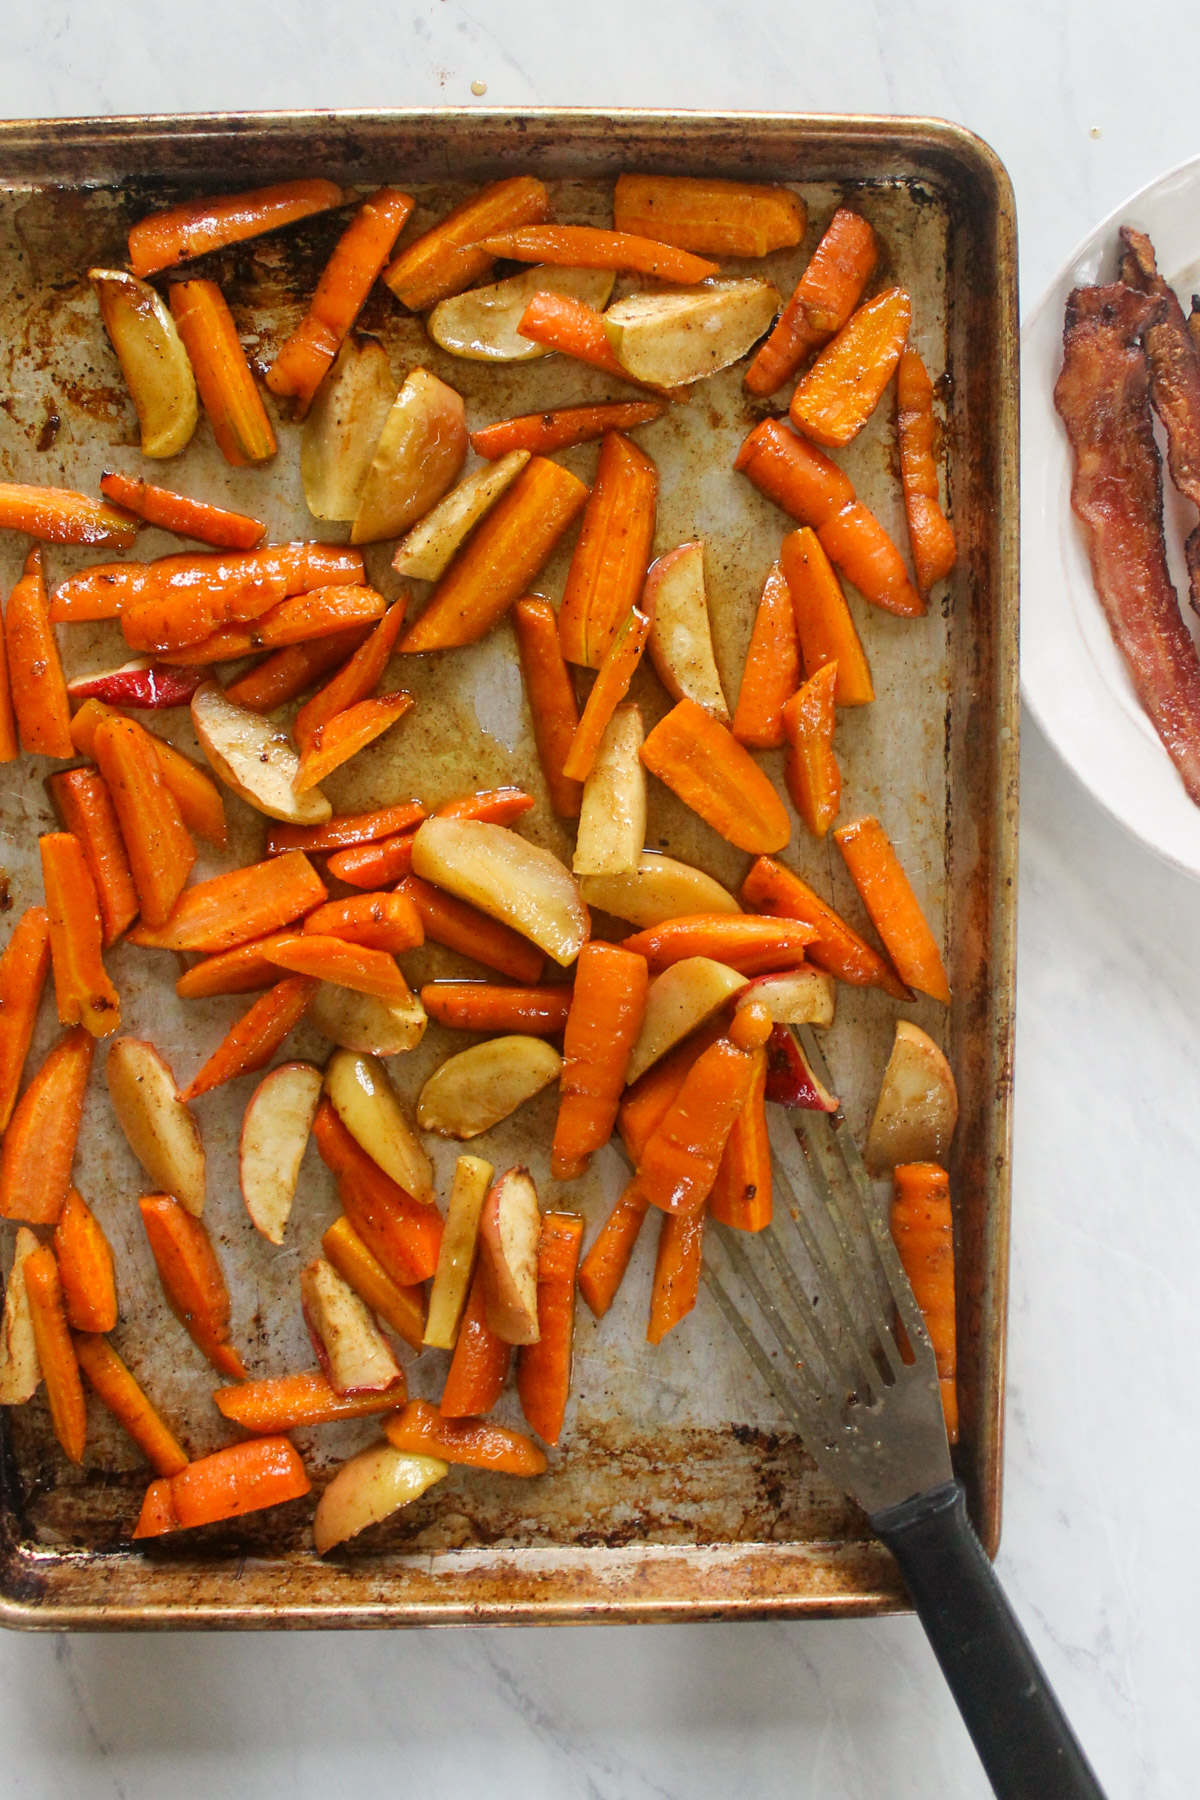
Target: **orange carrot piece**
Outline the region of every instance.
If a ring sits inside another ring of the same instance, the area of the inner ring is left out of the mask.
[[[176,992],[180,998],[206,998],[218,995],[248,993],[274,986],[280,977],[278,967],[267,959],[265,950],[277,940],[294,935],[289,929],[207,957],[193,965],[176,981]]]
[[[195,374],[197,390],[221,452],[231,466],[243,466],[267,461],[277,453],[275,434],[260,397],[227,302],[215,281],[195,279],[172,285],[169,291],[170,310]]]
[[[282,648],[381,621],[388,609],[383,596],[369,586],[337,584],[285,598],[253,622],[251,630],[257,647]]]
[[[402,1002],[410,997],[411,991],[393,956],[381,950],[368,948],[335,936],[294,934],[280,938],[264,953],[279,967],[291,970],[296,976],[325,981],[394,1002]]]
[[[616,358],[608,341],[601,312],[574,297],[547,291],[534,293],[519,322],[518,333],[550,350],[570,357],[633,386],[643,386],[624,370]]]
[[[599,668],[617,632],[640,597],[651,553],[655,525],[658,481],[655,465],[641,450],[619,432],[609,432],[602,443],[595,485],[589,498],[567,578],[559,614],[559,634],[564,658],[569,662]]]
[[[207,773],[166,741],[147,731],[146,735],[154,749],[163,783],[174,799],[186,829],[223,848],[227,837],[223,803],[219,789]],[[78,709],[71,722],[71,733],[75,749],[85,756],[95,756],[95,738],[99,725],[105,720],[125,718],[123,714],[97,700],[89,699]]]
[[[328,1100],[323,1100],[314,1119],[313,1132],[320,1156],[336,1177],[343,1206],[352,1227],[395,1283],[405,1289],[430,1277],[435,1272],[444,1224],[437,1207],[413,1199],[378,1166],[344,1126]]]
[[[481,245],[492,255],[525,262],[563,266],[612,269],[641,274],[681,284],[695,284],[719,273],[718,265],[667,244],[633,234],[587,226],[550,224],[524,226],[484,238]]]
[[[53,1252],[43,1244],[23,1261],[23,1271],[35,1342],[55,1434],[67,1458],[77,1464],[82,1462],[86,1439],[86,1405],[76,1355],[65,1313],[62,1287]]]
[[[926,610],[925,603],[911,583],[900,551],[879,521],[861,502],[855,501],[819,527],[818,536],[830,559],[869,602],[900,617],[920,617]]]
[[[424,930],[420,916],[411,900],[401,893],[362,894],[327,903],[306,916],[303,933],[338,937],[350,942],[396,955],[424,943]]]
[[[677,1098],[687,1076],[701,1054],[724,1035],[724,1028],[719,1019],[691,1035],[637,1080],[623,1096],[618,1113],[618,1129],[630,1161],[637,1165],[647,1143]]]
[[[784,740],[782,713],[784,704],[798,686],[800,664],[796,622],[790,590],[778,561],[767,574],[753,627],[731,729],[735,738],[746,747],[764,749],[781,747]]]
[[[134,1534],[135,1539],[219,1522],[300,1498],[312,1490],[299,1454],[286,1436],[255,1437],[222,1449],[193,1462],[171,1480],[151,1483]]]
[[[189,1466],[187,1454],[156,1410],[123,1360],[105,1337],[94,1332],[77,1330],[72,1337],[79,1365],[89,1384],[107,1408],[142,1451],[159,1476],[168,1478]]]
[[[562,769],[579,721],[575,695],[559,639],[557,617],[549,602],[531,596],[519,601],[512,612],[527,698],[538,754],[553,811],[565,818],[579,817],[583,784],[567,779]]]
[[[701,1207],[693,1212],[667,1215],[661,1220],[646,1341],[655,1346],[694,1308],[698,1295],[706,1209]]]
[[[40,485],[0,482],[0,529],[12,529],[46,542],[81,545],[109,545],[122,549],[131,548],[136,539],[137,522],[120,510],[76,491]]]
[[[488,1413],[500,1397],[509,1371],[513,1349],[493,1332],[487,1322],[486,1297],[483,1269],[481,1261],[476,1267],[439,1406],[443,1419],[475,1417]]]
[[[728,730],[693,700],[683,699],[655,726],[642,745],[641,754],[645,766],[727,841],[755,855],[781,850],[790,838],[791,828],[785,809],[770,780]]]
[[[875,698],[870,670],[840,582],[815,532],[807,526],[784,537],[779,565],[790,593],[805,678],[811,678],[823,665],[833,662],[838,666],[833,700],[838,706],[868,704]]]
[[[403,1286],[395,1282],[355,1230],[344,1214],[322,1236],[322,1249],[326,1258],[366,1304],[417,1353],[423,1349],[426,1320],[425,1292],[421,1284]],[[396,1395],[394,1386],[389,1392]]]
[[[267,1379],[249,1381],[215,1390],[212,1398],[224,1418],[252,1433],[271,1436],[301,1428],[392,1412],[403,1404],[403,1387],[344,1396],[336,1394],[320,1368]]]
[[[785,778],[792,802],[809,831],[817,838],[824,837],[837,814],[841,795],[841,773],[833,750],[837,662],[829,662],[816,671],[789,700],[782,713],[789,747],[785,761]]]
[[[146,1491],[132,1536],[135,1540],[162,1535],[180,1529],[174,1510],[170,1478],[159,1477],[152,1481]]]
[[[538,983],[544,964],[544,955],[524,937],[466,903],[413,875],[409,875],[401,882],[399,890],[411,899],[421,915],[427,938],[489,967],[517,982],[532,984]]]
[[[400,301],[412,311],[423,312],[442,299],[466,289],[491,269],[494,259],[477,241],[490,232],[544,220],[550,216],[550,197],[543,182],[525,175],[494,182],[448,213],[437,225],[410,244],[384,272],[382,279]]]
[[[22,749],[31,754],[68,758],[75,752],[71,738],[69,700],[53,627],[50,623],[41,549],[36,547],[26,557],[23,575],[14,587],[8,603],[4,625],[9,676]]]
[[[444,1418],[439,1408],[424,1400],[411,1400],[402,1412],[384,1423],[384,1434],[396,1448],[409,1453],[431,1455],[453,1463],[521,1476],[533,1476],[545,1472],[546,1455],[526,1436],[480,1418]]]
[[[715,1221],[752,1233],[763,1229],[771,1222],[773,1207],[771,1153],[765,1109],[765,1095],[768,1060],[765,1048],[753,1052],[755,1071],[750,1091],[730,1133],[708,1201],[708,1212]]]
[[[894,1187],[890,1220],[891,1233],[933,1345],[948,1436],[952,1444],[957,1442],[958,1430],[955,1278],[952,1213],[947,1172],[936,1162],[898,1165],[893,1172]]]
[[[527,589],[588,497],[588,488],[565,468],[547,459],[533,456],[467,541],[437,585],[427,607],[400,644],[401,652],[418,653],[461,646],[479,640]]]
[[[508,825],[535,806],[534,796],[516,786],[506,786],[496,789],[479,791],[454,797],[441,803],[434,808],[434,816]]]
[[[102,1228],[77,1191],[73,1189],[69,1192],[55,1229],[54,1244],[67,1320],[75,1331],[104,1333],[115,1329],[118,1313],[113,1253]]]
[[[447,1028],[501,1034],[522,1033],[539,1036],[553,1036],[564,1030],[572,1000],[572,990],[570,986],[505,987],[481,981],[427,983],[419,992],[427,1016]]]
[[[578,1277],[579,1290],[595,1318],[603,1317],[611,1305],[627,1269],[647,1214],[646,1204],[635,1196],[632,1200],[624,1193],[610,1213],[580,1266]]]
[[[665,410],[662,402],[645,401],[641,402],[611,402],[519,416],[500,421],[471,433],[471,446],[478,455],[493,461],[519,448],[544,455],[602,437],[611,429],[623,432],[657,420]]]
[[[843,447],[850,443],[870,418],[897,366],[908,335],[912,310],[910,296],[900,287],[892,287],[860,306],[820,353],[794,391],[789,410],[793,423],[815,442],[830,447]]]
[[[558,1211],[543,1214],[538,1256],[537,1287],[539,1337],[537,1343],[522,1345],[518,1356],[517,1387],[523,1413],[533,1430],[552,1446],[559,1441],[569,1394],[575,1309],[576,1272],[584,1227],[582,1217]]]
[[[154,526],[221,548],[249,550],[261,545],[267,534],[267,526],[262,521],[194,499],[119,472],[111,471],[101,475],[100,490],[116,504]]]
[[[103,926],[103,941],[105,949],[118,940],[139,915],[137,897],[116,813],[107,785],[97,768],[78,768],[56,773],[47,779],[47,790],[65,831],[73,833],[80,843],[91,878],[94,883]]]
[[[805,271],[766,342],[759,349],[745,376],[746,387],[757,396],[769,396],[794,375],[808,354],[835,334],[850,316],[876,266],[878,250],[874,232],[865,219],[847,208],[838,208]]]
[[[39,841],[46,904],[50,927],[51,955],[59,1020],[64,1025],[82,1024],[95,1038],[110,1035],[120,1025],[120,1000],[102,961],[103,926],[96,889],[79,839],[69,832],[44,834]]]
[[[412,695],[400,691],[377,698],[363,700],[316,728],[303,751],[293,785],[296,792],[304,792],[318,784],[337,768],[390,729],[414,704]]]
[[[796,919],[813,928],[817,934],[807,948],[807,960],[850,985],[878,987],[897,1000],[911,1000],[911,992],[887,962],[841,919],[799,876],[766,856],[756,861],[741,888],[741,899],[749,906],[776,917]]]
[[[796,194],[785,188],[711,178],[622,174],[616,181],[613,206],[614,226],[618,232],[632,232],[697,253],[759,259],[777,249],[793,247],[802,240],[808,218],[805,204]]]
[[[923,362],[916,350],[909,346],[901,356],[897,376],[897,420],[903,493],[919,593],[927,600],[932,587],[952,570],[957,555],[954,531],[940,504],[937,468],[934,453],[937,430],[933,408],[934,388]]]
[[[13,707],[11,685],[3,621],[0,619],[0,763],[10,762],[16,759],[20,751],[17,723]]]
[[[196,857],[195,846],[183,822],[177,802],[165,781],[155,745],[140,724],[119,715],[103,718],[95,730],[93,750],[116,811],[139,904],[143,930],[153,931],[165,924],[181,894]]]
[[[16,924],[0,960],[0,1134],[6,1131],[12,1116],[50,962],[49,919],[44,907],[27,908]]]
[[[834,835],[858,892],[901,978],[913,988],[949,1005],[951,995],[940,951],[894,849],[878,820],[869,815],[835,830]]]
[[[274,932],[305,914],[328,899],[328,891],[306,856],[298,850],[198,883],[186,890],[166,923],[152,931],[140,926],[130,940],[146,947],[213,953],[235,948]]]
[[[653,619],[635,606],[615,635],[601,664],[573,738],[563,772],[569,778],[583,783],[591,772],[605,731],[615,711],[625,697],[649,639]]]
[[[188,592],[209,596],[217,618],[230,619],[245,611],[246,600],[271,589],[278,599],[337,584],[358,585],[364,581],[363,552],[349,546],[310,541],[268,546],[244,553],[198,552],[174,553],[148,563],[127,561],[95,565],[59,585],[50,601],[50,619],[56,623],[116,618],[134,604]]]
[[[604,1145],[612,1134],[625,1082],[626,1067],[644,1017],[649,978],[645,959],[629,950],[594,940],[579,952],[572,1002],[565,1029],[563,1066],[560,1079],[560,1103],[553,1143],[552,1172],[556,1180],[572,1179],[586,1172],[592,1153]]]
[[[294,395],[297,401],[295,418],[302,418],[389,257],[396,237],[414,207],[413,197],[385,185],[361,204],[343,233],[321,275],[307,314],[282,346],[266,378],[268,387],[279,396]]]
[[[303,753],[318,729],[338,715],[368,697],[382,677],[404,620],[407,601],[403,597],[390,607],[354,654],[320,690],[300,709],[293,724],[293,736],[298,747]]]
[[[701,1209],[713,1186],[726,1142],[752,1088],[756,1060],[727,1039],[719,1039],[698,1058],[664,1117],[642,1149],[635,1181],[637,1191],[647,1202],[669,1213],[693,1213]]]
[[[143,277],[214,250],[279,228],[342,204],[342,191],[335,183],[322,179],[298,179],[232,195],[212,196],[185,202],[151,214],[134,225],[129,232],[129,263],[134,273]]]
[[[257,1000],[230,1029],[220,1044],[180,1095],[180,1100],[189,1101],[231,1080],[264,1067],[286,1039],[306,1010],[316,990],[317,980],[295,975],[278,982]]]
[[[167,1303],[197,1346],[216,1370],[236,1380],[246,1379],[246,1371],[231,1341],[229,1293],[216,1254],[205,1227],[168,1194],[154,1194],[141,1197],[139,1208]]]
[[[229,684],[225,690],[229,697],[255,711],[270,711],[299,696],[330,671],[337,668],[359,648],[370,631],[371,626],[355,626],[344,631],[272,652]]]
[[[0,1217],[18,1219],[34,1225],[55,1225],[67,1196],[95,1040],[83,1027],[74,1027],[53,1046],[17,1104],[0,1147]]]
[[[174,666],[187,666],[221,658],[212,654],[212,646],[219,641],[222,654],[228,659],[252,652],[257,641],[248,621],[255,620],[282,602],[282,578],[272,577],[252,578],[236,589],[210,589],[199,587],[193,592],[172,589],[131,602],[120,612],[120,626],[127,645],[135,651],[155,654]]]
[[[350,846],[329,856],[328,873],[349,885],[365,889],[375,889],[401,881],[412,873],[412,860],[415,831],[396,835],[379,842]]]
[[[810,926],[747,915],[698,914],[681,916],[637,933],[624,941],[622,948],[645,959],[653,975],[678,961],[697,956],[708,957],[749,976],[797,967],[805,960],[807,948],[817,935]]]
[[[323,824],[312,826],[280,824],[269,821],[265,849],[268,857],[298,850],[312,855],[335,851],[349,846],[370,845],[415,828],[426,817],[426,807],[414,800],[368,813],[336,816]]]

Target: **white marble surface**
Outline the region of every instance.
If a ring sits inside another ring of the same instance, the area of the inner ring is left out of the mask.
[[[1199,1577],[1190,1517],[1200,1466],[1196,1381],[1200,1294],[1200,1214],[1195,1197],[1200,1120],[1200,892],[1120,836],[1027,726],[1024,744],[1020,999],[1006,1521],[999,1571],[1114,1800],[1179,1800],[1196,1792]],[[987,1788],[916,1623],[871,1623],[419,1635],[0,1638],[0,1794],[35,1797],[337,1796],[396,1788],[540,1800],[806,1796],[822,1800],[976,1800]],[[374,10],[336,0],[207,0],[203,7],[142,0],[48,0],[5,10],[0,112],[7,117],[219,108],[470,103],[472,80],[487,81],[487,103],[627,104],[938,113],[974,127],[1007,161],[1020,203],[1023,299],[1030,304],[1088,226],[1156,173],[1200,149],[1200,16],[1179,1],[1024,0],[963,6],[946,0],[815,1],[605,0],[603,7],[552,7],[530,0],[417,0]]]

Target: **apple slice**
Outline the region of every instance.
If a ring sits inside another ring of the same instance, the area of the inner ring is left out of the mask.
[[[449,1473],[449,1465],[438,1458],[398,1451],[385,1440],[366,1449],[343,1464],[322,1494],[313,1520],[314,1546],[320,1556],[416,1499]]]
[[[301,1305],[312,1342],[324,1372],[335,1392],[342,1397],[388,1390],[404,1380],[402,1371],[365,1303],[326,1259],[317,1257],[300,1274]]]
[[[434,1201],[434,1173],[429,1158],[410,1126],[382,1062],[376,1057],[339,1048],[330,1059],[324,1078],[325,1089],[338,1116],[357,1143],[411,1197],[426,1204]]]
[[[192,367],[171,313],[152,285],[126,271],[94,268],[87,272],[138,416],[143,454],[150,458],[166,458],[180,453],[191,439],[198,420],[197,391]]]
[[[642,1026],[627,1067],[626,1084],[631,1084],[653,1064],[721,1009],[731,996],[746,986],[746,977],[710,958],[691,956],[672,965],[650,982]]]
[[[529,460],[530,452],[515,449],[493,464],[485,464],[466,477],[405,535],[397,549],[391,565],[398,573],[411,578],[434,581],[439,579],[470,532],[514,481]]]
[[[573,864],[576,876],[628,876],[637,866],[645,841],[647,814],[647,777],[640,753],[645,734],[640,707],[630,702],[617,706],[604,731],[592,768],[584,783]]]
[[[703,543],[695,540],[678,547],[656,560],[647,574],[641,605],[653,616],[648,648],[653,665],[669,694],[676,700],[691,699],[725,724],[730,724],[730,714],[716,666],[705,583]]]
[[[768,1041],[768,1068],[766,1084],[766,1099],[785,1108],[792,1109],[836,1112],[840,1103],[818,1078],[793,1029],[786,1025],[776,1024]]]
[[[479,1241],[482,1260],[488,1327],[504,1342],[518,1346],[539,1342],[537,1279],[541,1219],[536,1188],[526,1168],[513,1167],[496,1179],[486,1197],[480,1219]]]
[[[300,468],[306,503],[314,519],[351,522],[357,514],[375,450],[399,391],[386,351],[376,340],[346,338],[332,367],[321,384],[304,425],[301,441]]]
[[[864,1151],[864,1161],[872,1175],[888,1174],[897,1164],[926,1161],[944,1161],[958,1118],[958,1098],[954,1075],[942,1051],[927,1033],[906,1019],[896,1024],[894,1043],[884,1075]]]
[[[187,1212],[199,1219],[205,1203],[205,1153],[198,1123],[186,1103],[181,1100],[171,1069],[151,1043],[129,1037],[115,1039],[106,1058],[105,1074],[113,1109],[133,1151],[148,1175],[155,1190],[172,1195]]]
[[[584,902],[646,930],[673,918],[698,914],[738,914],[742,909],[733,895],[705,872],[656,851],[643,850],[635,868],[618,875],[583,875],[579,881]]]
[[[760,1001],[766,1005],[775,1024],[792,1025],[806,1024],[821,1028],[832,1026],[835,1010],[835,983],[833,977],[821,970],[807,966],[796,969],[752,978],[738,996],[737,1008],[754,1001]]]
[[[494,1172],[492,1164],[470,1155],[458,1157],[437,1264],[430,1293],[424,1341],[427,1346],[450,1350],[455,1345],[475,1266],[480,1216]]]
[[[463,399],[456,391],[421,367],[410,371],[383,426],[351,530],[351,544],[369,543],[396,536],[425,515],[456,481],[469,448]]]
[[[434,816],[424,821],[413,838],[413,872],[512,927],[565,967],[574,961],[590,933],[590,920],[575,878],[551,852],[532,844],[507,827],[479,821]]]
[[[76,677],[68,683],[68,696],[74,703],[93,698],[107,705],[146,710],[166,709],[188,704],[196,689],[206,677],[204,668],[178,668],[156,663],[146,656],[129,661],[114,670]]]
[[[251,806],[268,817],[294,824],[321,824],[332,816],[332,806],[317,785],[297,794],[294,783],[299,769],[299,756],[287,732],[265,716],[230,699],[216,681],[203,682],[192,698],[190,716],[206,759],[220,779]]]
[[[23,1268],[26,1258],[39,1247],[38,1239],[28,1227],[22,1226],[17,1231],[13,1262],[5,1292],[3,1315],[0,1325],[0,1405],[23,1404],[33,1397],[42,1378]]]
[[[322,1090],[322,1072],[307,1062],[291,1062],[275,1068],[258,1084],[245,1109],[239,1140],[239,1169],[242,1194],[254,1226],[274,1245],[282,1244],[298,1180],[300,1167]]]
[[[418,1100],[417,1119],[421,1129],[461,1140],[472,1138],[490,1129],[559,1077],[563,1061],[557,1051],[542,1038],[514,1034],[487,1040],[448,1058],[425,1083]]]
[[[609,300],[616,277],[612,271],[562,267],[536,266],[499,282],[465,291],[438,303],[428,315],[425,323],[432,339],[449,353],[466,359],[507,363],[529,361],[549,353],[545,347],[519,335],[517,327],[534,294],[543,291],[565,295],[601,312]]]
[[[767,281],[717,278],[677,291],[638,292],[620,300],[604,314],[604,330],[617,361],[636,380],[662,388],[676,388],[710,375],[740,359],[769,328],[783,301],[775,288]]]
[[[399,1054],[416,1048],[425,1032],[429,1020],[418,996],[411,993],[405,1000],[393,1002],[323,981],[311,1001],[308,1014],[309,1022],[334,1043],[345,1049],[379,1057]]]

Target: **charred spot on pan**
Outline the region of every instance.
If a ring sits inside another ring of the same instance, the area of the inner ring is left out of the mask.
[[[61,418],[56,410],[50,409],[47,413],[36,441],[36,447],[39,452],[45,452],[51,449],[58,435],[62,423]]]

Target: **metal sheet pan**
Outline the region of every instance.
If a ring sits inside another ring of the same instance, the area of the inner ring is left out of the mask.
[[[320,172],[359,190],[389,180],[418,194],[414,232],[474,181],[529,170],[553,183],[563,216],[607,222],[611,179],[624,168],[740,176],[795,184],[810,206],[805,244],[768,260],[786,294],[837,201],[848,198],[878,226],[887,275],[913,292],[916,341],[943,380],[945,472],[962,554],[945,605],[914,626],[855,603],[879,699],[840,723],[846,807],[882,815],[945,942],[955,1004],[904,1008],[948,1047],[964,1103],[952,1161],[959,1225],[961,1470],[984,1543],[998,1542],[1009,1189],[1017,743],[1017,389],[1014,213],[1005,171],[979,140],[940,121],[803,116],[451,111],[31,122],[0,126],[0,476],[93,487],[104,466],[139,468],[134,417],[86,285],[87,266],[122,261],[124,231],[146,210],[186,194]],[[652,1244],[645,1243],[607,1320],[579,1319],[575,1395],[548,1475],[526,1484],[457,1469],[418,1504],[323,1563],[307,1545],[311,1501],[133,1551],[127,1537],[147,1475],[139,1456],[95,1406],[82,1470],[62,1461],[40,1398],[0,1423],[0,1619],[25,1628],[513,1623],[879,1613],[905,1605],[897,1570],[854,1507],[822,1483],[708,1301],[656,1352],[642,1344]],[[736,444],[767,407],[748,401],[737,369],[708,383],[642,436],[662,472],[657,548],[705,537],[718,659],[734,694],[757,597],[787,522],[729,470]],[[401,671],[419,703],[403,726],[329,783],[336,809],[517,779],[542,792],[507,625],[472,650]],[[196,1455],[225,1440],[209,1370],[164,1306],[136,1217],[139,1171],[108,1119],[98,1057],[76,1172],[116,1248],[123,1311],[116,1342]],[[207,1218],[231,1278],[235,1334],[257,1375],[308,1363],[294,1280],[336,1210],[331,1188],[311,1149],[287,1244],[275,1252],[251,1228],[238,1193],[234,1152],[245,1081],[201,1102],[211,1172]],[[210,258],[252,353],[266,357],[297,318],[339,226],[321,219]],[[382,292],[364,317],[402,371],[421,361],[464,391],[470,422],[604,395],[605,379],[553,357],[508,374],[445,358]],[[174,959],[121,946],[111,958],[128,1030],[154,1038],[184,1080],[240,1009],[237,1000],[176,1003]],[[229,471],[204,427],[165,479],[264,516],[278,537],[314,535],[299,488],[295,426],[280,424],[281,455],[266,471]],[[828,1052],[853,1121],[863,1125],[890,1044],[894,1005],[843,987]],[[36,834],[50,822],[40,762],[24,759],[0,781],[0,853],[6,901],[17,909],[37,897]],[[887,401],[844,459],[863,497],[904,542]],[[655,786],[648,839],[735,882],[747,863]],[[476,1145],[495,1162],[527,1157],[549,1203],[560,1194],[545,1168],[552,1103],[544,1097]],[[785,857],[858,921],[862,912],[837,855],[797,830]],[[296,1434],[319,1486],[346,1453],[373,1437],[371,1422]],[[614,1156],[568,1190],[595,1227],[622,1178]],[[65,633],[72,668],[114,661],[112,627]],[[392,1066],[410,1098],[449,1042],[432,1028],[420,1050]],[[233,801],[231,852],[250,859],[260,841],[261,820]],[[412,1391],[437,1395],[444,1358],[408,1359]],[[554,816],[540,803],[529,824],[539,841],[565,848]],[[634,691],[652,723],[665,704],[649,674]],[[371,577],[394,593],[386,546],[369,552]],[[0,579],[12,586],[21,546],[0,543]],[[322,1055],[324,1041],[302,1027],[289,1053]],[[455,968],[447,953],[429,952],[410,975]],[[52,549],[52,579],[90,557]],[[565,457],[587,479],[595,467],[593,445]],[[186,713],[158,720],[187,748]],[[565,554],[537,583],[557,597]],[[175,547],[164,535],[144,534],[139,555]],[[34,1057],[55,1033],[43,1015]]]

